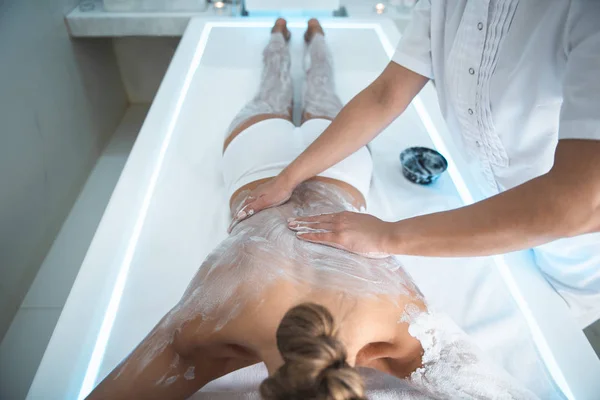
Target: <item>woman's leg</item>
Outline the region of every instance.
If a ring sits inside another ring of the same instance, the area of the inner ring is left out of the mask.
[[[253,124],[271,118],[282,118],[292,121],[292,113],[293,85],[290,72],[291,60],[288,44],[290,33],[287,28],[285,19],[279,18],[273,27],[270,41],[263,52],[264,64],[260,86],[257,94],[237,115],[233,120],[228,130],[224,145],[224,150],[234,137]]]
[[[342,104],[335,92],[334,77],[332,62],[332,57],[324,37],[324,32],[319,22],[315,19],[309,20],[307,30],[305,34],[305,40],[307,44],[305,57],[307,66],[306,71],[306,81],[304,89],[303,122],[309,119],[317,118],[321,118],[333,120],[342,108]]]

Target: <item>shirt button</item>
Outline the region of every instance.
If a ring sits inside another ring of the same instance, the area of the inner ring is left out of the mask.
[[[468,110],[469,115],[473,115],[474,112],[473,111],[470,107]]]
[[[473,68],[469,68],[469,73],[472,75],[474,75],[475,71]]]
[[[477,29],[481,31],[483,28],[483,23],[479,22],[477,25]]]

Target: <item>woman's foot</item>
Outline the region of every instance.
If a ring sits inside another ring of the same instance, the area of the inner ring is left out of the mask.
[[[287,22],[286,20],[282,18],[278,18],[275,23],[273,27],[271,32],[274,33],[282,33],[286,41],[289,42],[289,41],[291,37],[291,33],[288,29],[287,26]]]
[[[313,18],[308,21],[308,24],[307,29],[304,36],[306,43],[310,43],[315,34],[319,33],[320,34],[324,36],[324,32],[322,27],[317,19]]]

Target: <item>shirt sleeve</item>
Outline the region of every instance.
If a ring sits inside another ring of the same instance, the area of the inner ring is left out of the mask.
[[[413,11],[411,20],[401,37],[399,44],[395,53],[392,58],[392,61],[423,76],[433,79],[433,73],[431,53],[431,31],[430,27],[431,23],[431,7],[430,0],[419,0]]]
[[[565,50],[567,54],[567,60],[565,74],[563,78],[563,103],[561,108],[559,128],[559,139],[577,139],[600,140],[600,23],[600,2],[592,1],[573,2],[567,25],[565,40]]]

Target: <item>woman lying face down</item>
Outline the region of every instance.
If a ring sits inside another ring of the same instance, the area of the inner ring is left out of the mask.
[[[259,388],[264,399],[354,399],[367,398],[363,380],[355,366],[372,368],[405,380],[407,393],[419,393],[433,396],[469,398],[484,392],[483,398],[504,394],[517,398],[533,398],[526,390],[519,388],[509,375],[487,362],[464,334],[446,318],[430,313],[421,294],[395,258],[374,260],[299,240],[287,227],[287,218],[309,213],[353,209],[351,196],[335,185],[319,181],[310,181],[298,187],[289,203],[265,211],[237,225],[229,236],[207,257],[181,299],[142,342],[90,395],[91,399],[147,398],[166,399],[187,398],[212,380],[241,368],[264,362],[270,375]]]
[[[372,259],[300,240],[288,227],[288,220],[295,217],[364,209],[371,177],[372,163],[369,152],[364,147],[342,163],[297,186],[286,203],[261,212],[232,227],[230,235],[204,261],[180,300],[161,320],[148,335],[90,394],[89,399],[185,399],[210,382],[231,372],[262,362],[270,373],[259,387],[263,399],[366,399],[365,382],[356,367],[375,369],[402,380],[397,398],[533,398],[531,394],[521,387],[507,374],[487,361],[452,322],[429,311],[421,293],[396,258]],[[307,59],[304,124],[297,128],[291,122],[290,35],[283,20],[278,20],[264,52],[264,68],[259,92],[234,121],[224,145],[224,177],[229,190],[232,215],[238,214],[250,191],[267,183],[330,124],[342,104],[334,93],[331,60],[320,24],[311,19],[305,36]]]

